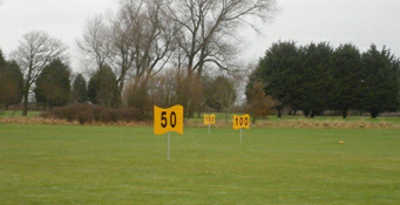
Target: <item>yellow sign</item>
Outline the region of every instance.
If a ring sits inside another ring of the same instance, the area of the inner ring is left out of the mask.
[[[158,135],[162,135],[169,132],[176,132],[182,135],[183,135],[183,129],[184,119],[183,110],[183,106],[179,105],[178,105],[165,109],[161,108],[157,106],[154,106],[154,134]]]
[[[216,118],[215,114],[204,114],[203,117],[203,121],[204,125],[215,125],[216,123]]]
[[[250,115],[246,114],[247,115],[240,115],[242,116],[236,115],[234,115],[233,118],[233,128],[234,130],[245,129],[249,129],[250,127],[250,123],[251,123],[250,119]]]

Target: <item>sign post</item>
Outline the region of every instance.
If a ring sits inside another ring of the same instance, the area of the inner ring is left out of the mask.
[[[240,130],[240,144],[242,144],[243,138],[243,129],[249,129],[250,127],[250,123],[251,123],[250,119],[250,115],[247,114],[239,116],[240,115],[234,115],[233,118],[233,129],[236,130]]]
[[[178,105],[165,109],[161,108],[157,106],[154,106],[154,134],[157,135],[163,135],[167,133],[168,133],[167,158],[167,160],[170,160],[170,145],[171,141],[170,136],[170,132],[175,132],[181,135],[183,135],[183,121],[184,117],[183,112],[183,106],[179,105]]]
[[[169,162],[170,158],[170,134],[168,131],[168,142],[167,155],[167,159]]]
[[[240,130],[240,144],[242,144],[242,127]]]
[[[216,118],[215,114],[204,114],[203,117],[203,124],[207,126],[208,126],[208,134],[212,133],[211,132],[211,125],[215,125],[216,123]]]

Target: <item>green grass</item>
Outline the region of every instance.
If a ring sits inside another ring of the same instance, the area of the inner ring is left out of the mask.
[[[320,121],[329,121],[352,122],[363,121],[375,123],[383,122],[387,122],[391,123],[400,124],[400,117],[379,117],[375,119],[370,118],[372,117],[366,116],[349,116],[348,118],[344,119],[340,116],[317,116],[311,119],[312,118],[307,118],[301,115],[293,116],[286,115],[281,118],[279,118],[275,115],[271,115],[264,119],[259,119],[257,120],[258,122],[263,121],[277,121],[298,120]],[[223,113],[216,113],[216,118],[222,121],[226,119],[226,115]],[[195,122],[202,122],[202,117],[198,118],[197,114],[194,118],[190,119],[191,120]],[[232,119],[233,114],[229,114],[228,113],[227,118],[229,121]]]
[[[318,116],[312,119],[304,117],[305,116],[284,116],[283,118],[279,119],[278,117],[274,116],[270,116],[269,115],[268,120],[278,121],[276,120],[306,120],[325,121],[338,121],[355,122],[359,121],[374,122],[385,122],[396,123],[400,123],[400,117],[379,117],[375,119],[372,118],[367,116],[351,116],[345,119],[344,119],[340,116]]]
[[[22,116],[22,111],[0,111],[0,118],[4,118],[17,117],[22,117],[23,115]],[[40,112],[36,111],[30,111],[29,110],[27,118],[28,117],[36,117],[40,115]]]
[[[254,129],[245,131],[243,144],[239,144],[239,133],[229,129],[212,130],[212,134],[207,136],[207,129],[186,129],[184,136],[171,135],[171,161],[166,160],[166,136],[153,136],[151,128],[125,128],[64,126],[29,126],[0,124],[0,204],[167,204],[250,204],[299,205],[318,204],[337,205],[341,204],[364,205],[400,204],[400,130],[356,129]],[[344,138],[345,144],[340,146],[337,141]]]

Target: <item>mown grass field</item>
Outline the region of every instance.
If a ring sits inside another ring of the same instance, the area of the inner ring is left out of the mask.
[[[302,115],[291,116],[289,115],[285,115],[281,118],[279,118],[275,115],[269,115],[268,117],[259,119],[256,121],[285,121],[296,120],[317,121],[324,121],[353,122],[357,122],[362,121],[369,122],[373,123],[386,122],[397,124],[400,124],[400,117],[384,117],[380,116],[380,117],[374,119],[369,116],[350,116],[345,119],[344,119],[340,116],[317,116],[313,118],[307,118]],[[229,122],[232,118],[233,114],[216,113],[216,118],[222,121],[228,120]],[[190,120],[201,122],[202,122],[202,115],[201,117],[195,116],[195,118]]]
[[[167,137],[163,136],[153,136],[151,128],[58,126],[0,124],[0,204],[168,204],[268,204],[297,205],[320,204],[337,205],[341,204],[364,205],[400,204],[400,130],[392,129],[252,129],[244,132],[244,144],[239,144],[239,133],[229,129],[212,130],[212,135],[207,135],[207,129],[186,128],[183,136],[171,135],[171,161],[166,160]],[[338,144],[339,139],[344,139],[345,145]]]
[[[18,117],[22,117],[22,111],[1,111],[0,109],[0,118],[7,118]],[[28,111],[28,116],[27,116],[28,118],[33,117],[37,117],[41,114],[40,113],[39,111],[30,111],[29,113]]]

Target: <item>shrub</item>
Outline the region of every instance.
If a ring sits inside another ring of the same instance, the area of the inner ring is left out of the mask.
[[[105,123],[118,122],[125,121],[123,122],[141,121],[145,121],[150,119],[150,115],[142,110],[138,109],[130,108],[116,109],[93,105],[87,104],[74,104],[63,107],[56,108],[48,112],[43,114],[42,117],[49,118],[63,119],[69,121],[77,121],[81,124],[89,123],[94,122],[101,122]]]

